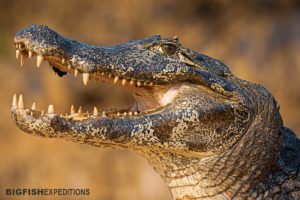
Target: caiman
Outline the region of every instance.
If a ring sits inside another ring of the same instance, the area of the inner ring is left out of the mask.
[[[168,186],[173,199],[300,199],[300,141],[290,129],[284,127],[279,111],[279,106],[270,92],[260,85],[241,80],[231,73],[230,69],[222,62],[184,47],[178,42],[178,37],[166,38],[157,35],[141,40],[130,41],[117,46],[95,46],[66,38],[44,25],[31,25],[14,36],[16,48],[16,58],[21,57],[21,66],[25,64],[26,59],[37,55],[37,67],[44,61],[48,61],[52,69],[60,76],[70,73],[82,75],[84,86],[92,78],[116,85],[130,92],[135,99],[133,105],[114,111],[100,111],[95,107],[91,115],[80,110],[76,112],[73,106],[66,116],[55,114],[53,105],[49,105],[48,112],[38,111],[34,103],[30,109],[24,106],[22,95],[13,97],[11,116],[15,124],[22,130],[30,134],[50,138],[63,138],[77,143],[86,144],[102,148],[107,147],[133,151],[145,157]]]

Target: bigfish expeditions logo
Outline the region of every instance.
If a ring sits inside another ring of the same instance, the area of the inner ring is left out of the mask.
[[[90,189],[88,188],[84,188],[78,189],[80,188],[47,188],[6,188],[5,192],[6,196],[86,196],[90,195]]]

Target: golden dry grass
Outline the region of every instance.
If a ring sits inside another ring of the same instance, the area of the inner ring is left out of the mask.
[[[132,100],[126,92],[93,81],[86,87],[78,80],[69,75],[63,78],[55,76],[45,63],[38,71],[35,67],[35,61],[27,61],[24,68],[20,68],[19,61],[14,59],[15,55],[12,39],[17,32],[34,23],[45,24],[67,37],[84,42],[101,45],[113,45],[136,39],[141,39],[158,33],[165,37],[176,35],[185,46],[221,60],[229,66],[234,74],[243,79],[262,84],[274,95],[281,106],[281,112],[286,126],[294,130],[300,136],[300,27],[300,5],[295,1],[252,1],[247,3],[239,1],[198,1],[194,0],[180,1],[141,1],[137,0],[129,1],[118,0],[90,1],[75,0],[71,1],[48,0],[42,1],[2,1],[0,3],[0,67],[1,71],[0,100],[0,108],[2,112],[0,116],[0,199],[9,198],[3,193],[5,188],[32,188],[37,187],[54,188],[91,188],[91,194],[87,199],[115,200],[156,199],[170,199],[167,188],[144,159],[130,152],[96,148],[58,140],[38,138],[23,133],[13,125],[9,113],[13,93],[23,93],[27,106],[36,100],[39,108],[47,109],[47,104],[53,103],[57,112],[68,113],[70,104],[83,105],[91,112],[93,106],[104,107],[124,105]],[[108,91],[113,94],[107,96]]]

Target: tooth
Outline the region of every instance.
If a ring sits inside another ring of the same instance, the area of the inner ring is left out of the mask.
[[[65,60],[66,62],[65,58],[62,58],[61,63],[64,64],[65,64]]]
[[[54,107],[51,103],[48,107],[48,114],[54,114]]]
[[[15,93],[13,97],[12,107],[17,107],[17,98]]]
[[[120,116],[120,113],[118,111],[117,116]]]
[[[34,113],[30,112],[30,115],[33,116],[33,114]]]
[[[32,58],[33,54],[33,52],[29,50],[28,53],[28,57],[31,58]]]
[[[153,83],[151,82],[148,84],[151,86],[153,86]]]
[[[79,73],[79,72],[76,68],[74,71],[74,76],[77,77]]]
[[[42,110],[41,112],[41,116],[44,116],[44,111]]]
[[[18,59],[20,54],[20,50],[18,48],[16,51],[16,58]]]
[[[74,114],[75,113],[75,109],[73,105],[72,104],[70,114]]]
[[[70,71],[71,67],[71,66],[68,62],[68,68]]]
[[[17,49],[19,46],[16,42],[16,45],[15,43]]]
[[[95,106],[94,109],[93,115],[95,116],[98,116],[99,112],[98,114],[98,110]]]
[[[138,114],[135,110],[134,115],[136,116]]]
[[[21,66],[23,67],[26,61],[27,55],[23,54],[21,54]]]
[[[34,101],[31,108],[32,110],[36,110],[36,103]]]
[[[103,72],[100,74],[103,76],[106,74]]]
[[[19,108],[23,109],[24,107],[24,102],[22,94],[19,96],[18,107]]]
[[[82,107],[80,106],[78,110],[78,113],[82,113]]]
[[[37,55],[37,67],[41,67],[40,66],[44,60],[44,57],[41,55]]]
[[[22,47],[21,42],[19,45],[18,43],[18,48],[21,49]]]
[[[84,85],[87,85],[89,80],[89,73],[83,73],[82,78],[83,76],[83,81]]]
[[[139,81],[137,81],[137,86],[140,87],[141,86],[141,82]]]
[[[130,85],[133,85],[134,84],[134,80],[130,80]]]
[[[111,77],[113,75],[109,74],[108,77]]]
[[[127,116],[127,112],[124,112],[124,116]]]
[[[102,113],[102,115],[105,115],[106,114],[104,110]]]
[[[120,79],[116,76],[114,79],[114,83],[115,85],[118,81]]]
[[[145,82],[142,84],[145,86],[148,84]]]
[[[123,87],[126,83],[126,79],[123,79],[122,82]]]
[[[131,110],[128,114],[130,115],[128,116],[133,116],[131,115],[133,114]]]

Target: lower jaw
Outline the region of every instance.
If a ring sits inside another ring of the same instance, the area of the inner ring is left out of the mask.
[[[45,115],[52,116],[52,117],[56,115],[62,117],[60,118],[70,119],[76,121],[86,120],[86,119],[94,117],[110,117],[114,118],[131,116],[133,117],[137,117],[154,113],[162,109],[167,106],[163,106],[151,109],[143,110],[139,110],[137,101],[134,106],[129,106],[125,108],[99,111],[96,106],[95,108],[94,106],[93,112],[89,113],[90,112],[83,112],[81,105],[78,110],[72,105],[70,109],[70,114],[66,113],[65,115],[61,114],[57,114],[53,105],[51,103],[48,107],[48,109],[46,112],[43,110],[37,110],[37,107],[35,102],[34,101],[31,107],[32,108],[25,107],[23,97],[21,94],[17,100],[17,97],[14,93],[12,105],[11,111],[12,109],[12,112],[21,112],[26,113],[26,115],[36,118],[36,119],[45,116]]]

